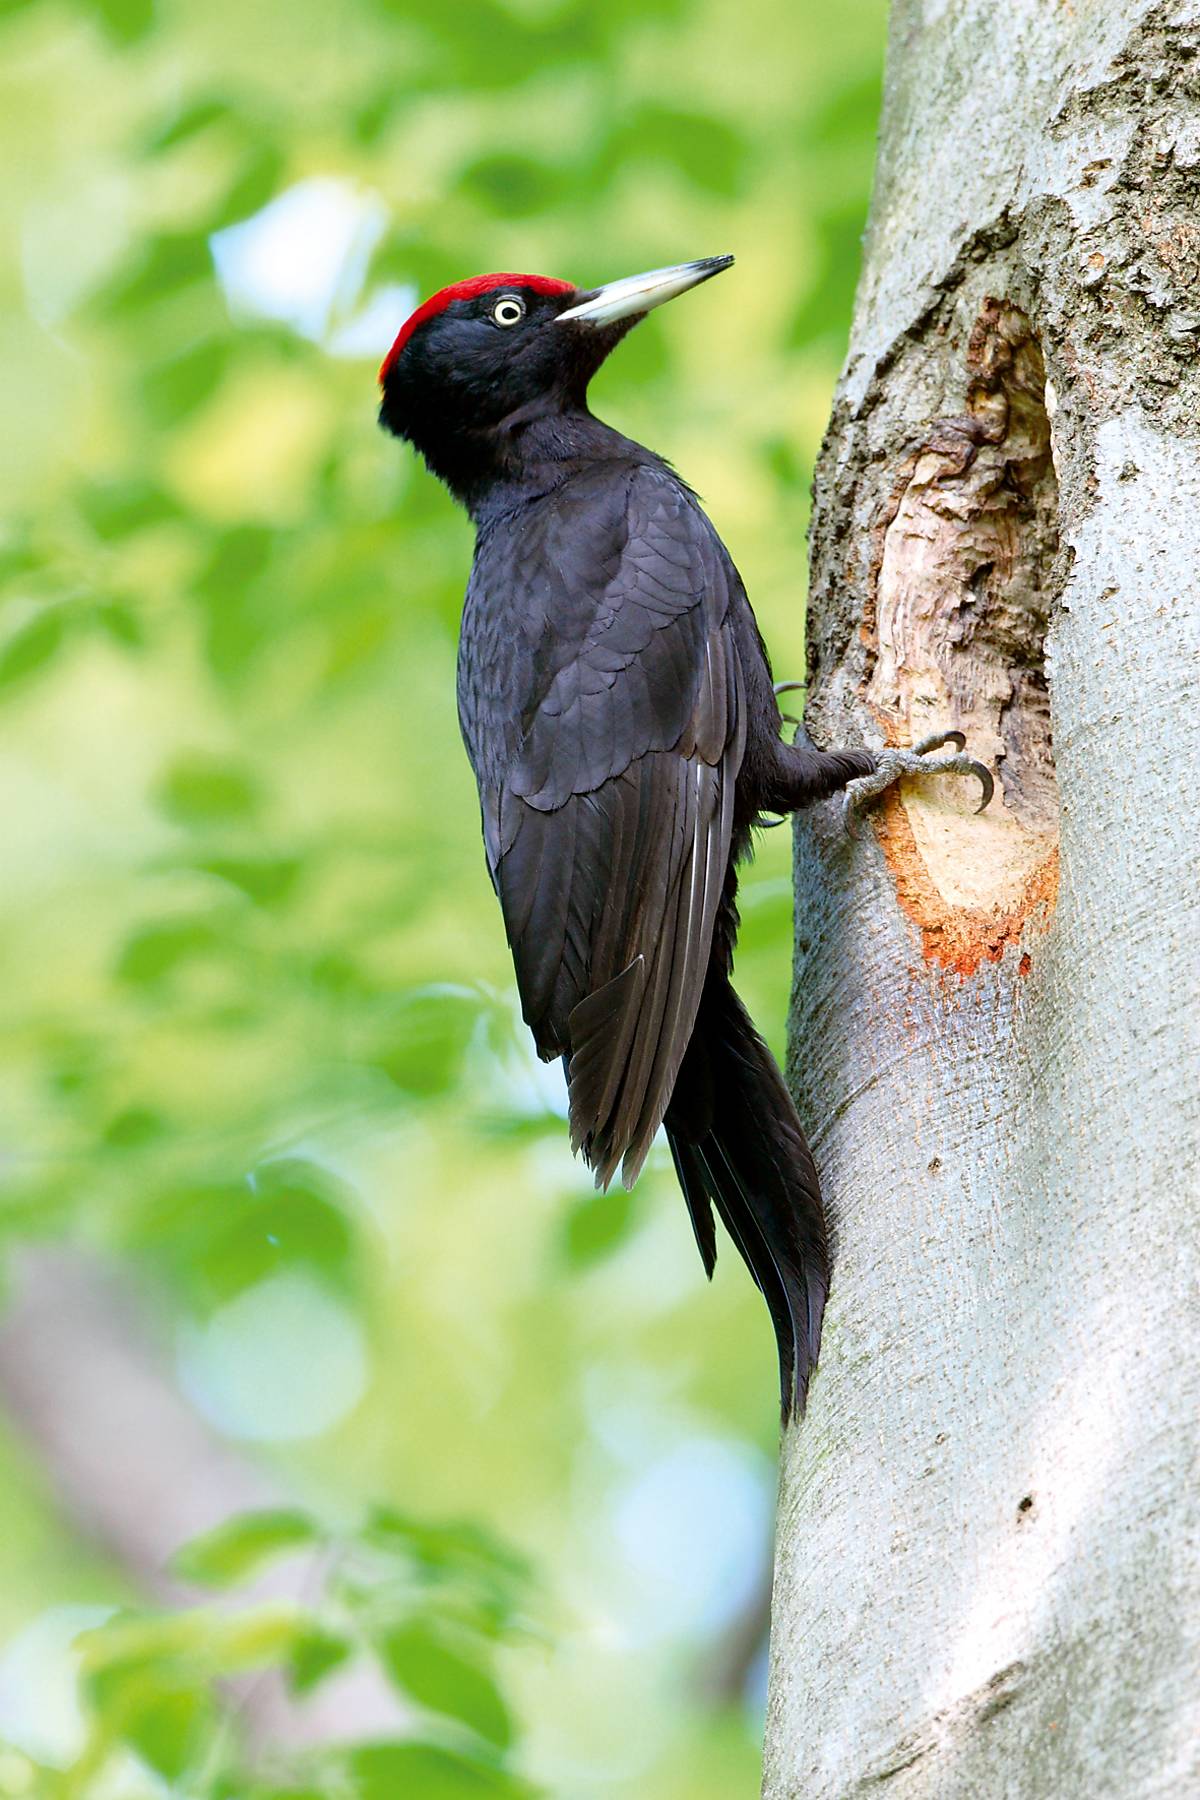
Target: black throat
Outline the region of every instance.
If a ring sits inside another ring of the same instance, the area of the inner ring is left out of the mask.
[[[523,505],[555,491],[574,474],[599,462],[658,462],[652,453],[593,416],[584,406],[569,410],[537,403],[495,426],[473,430],[435,431],[413,441],[428,466],[479,526],[520,509]]]
[[[582,459],[612,456],[612,444],[627,442],[593,417],[586,402],[589,381],[609,353],[638,320],[632,317],[601,328],[572,328],[547,316],[520,342],[479,333],[479,322],[445,314],[413,338],[386,377],[379,416],[382,426],[412,444],[432,471],[474,518],[501,492],[532,495],[555,488]]]

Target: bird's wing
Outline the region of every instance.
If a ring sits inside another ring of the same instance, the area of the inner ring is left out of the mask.
[[[605,1185],[622,1161],[625,1181],[635,1178],[667,1106],[696,1015],[730,854],[735,784],[745,742],[744,684],[730,620],[732,568],[711,527],[687,494],[666,472],[637,466],[623,483],[572,483],[550,525],[555,554],[538,558],[543,599],[519,741],[503,779],[483,797],[489,861],[501,901],[526,1019],[543,1055],[567,1057],[572,1137]]]

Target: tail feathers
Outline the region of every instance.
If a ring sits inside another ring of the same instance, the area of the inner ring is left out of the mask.
[[[790,1097],[775,1062],[723,974],[709,975],[694,1031],[664,1123],[706,1272],[711,1275],[716,1257],[714,1207],[764,1296],[774,1325],[779,1355],[783,1423],[803,1412],[810,1375],[817,1359],[829,1277],[827,1244],[816,1169]]]

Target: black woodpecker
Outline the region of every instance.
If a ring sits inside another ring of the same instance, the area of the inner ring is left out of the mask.
[[[991,775],[965,755],[962,734],[949,732],[910,751],[818,750],[807,741],[786,743],[766,652],[739,574],[690,487],[658,456],[592,416],[587,384],[616,344],[647,311],[726,269],[727,255],[651,272],[593,289],[529,274],[491,273],[443,289],[408,318],[380,369],[382,425],[412,444],[470,514],[477,534],[458,647],[458,703],[462,734],[478,781],[487,864],[502,910],[526,1022],[542,1058],[564,1060],[572,1142],[605,1188],[619,1168],[627,1184],[636,1178],[659,1126],[664,1126],[706,1272],[716,1257],[714,1208],[764,1295],[777,1335],[784,1422],[802,1409],[818,1348],[830,1273],[817,1170],[780,1072],[729,982],[738,923],[736,870],[763,815],[788,813],[846,789],[860,803],[906,772],[974,773],[991,799]],[[929,763],[922,756],[949,743],[954,751]]]

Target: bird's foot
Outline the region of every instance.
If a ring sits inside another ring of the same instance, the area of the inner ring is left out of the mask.
[[[843,818],[847,834],[854,838],[858,818],[871,801],[902,777],[908,775],[923,777],[938,774],[972,775],[981,783],[982,797],[976,812],[982,812],[993,798],[994,779],[985,765],[965,754],[966,739],[962,733],[954,730],[932,735],[922,740],[911,750],[890,748],[880,751],[874,772],[850,782],[845,791]],[[932,760],[929,754],[949,744],[956,748],[953,754]]]

